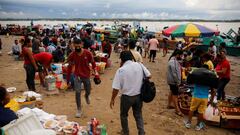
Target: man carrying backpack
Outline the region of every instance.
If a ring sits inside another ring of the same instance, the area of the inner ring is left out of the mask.
[[[146,67],[142,64],[137,62],[133,62],[133,57],[130,51],[123,51],[120,55],[121,62],[121,66],[117,71],[114,78],[112,86],[113,90],[110,105],[111,110],[114,107],[115,99],[119,91],[120,91],[121,95],[120,112],[120,116],[122,129],[121,134],[125,135],[129,135],[128,118],[128,112],[131,107],[132,107],[133,113],[137,126],[138,131],[138,135],[143,135],[145,134],[142,115],[142,100],[140,95],[141,93],[141,88],[143,80],[144,75],[144,73],[147,78],[151,78],[151,74]]]

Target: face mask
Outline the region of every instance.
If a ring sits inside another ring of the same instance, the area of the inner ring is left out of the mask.
[[[79,47],[77,48],[75,48],[76,53],[77,52],[81,52],[81,48]]]

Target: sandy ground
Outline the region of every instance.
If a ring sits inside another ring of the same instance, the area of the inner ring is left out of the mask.
[[[82,118],[75,118],[76,107],[75,102],[75,96],[74,91],[70,91],[62,92],[58,95],[49,96],[43,95],[44,107],[43,109],[47,112],[59,115],[67,115],[69,120],[75,121],[80,123],[80,125],[87,125],[87,123],[91,118],[95,117],[103,124],[107,124],[107,130],[109,135],[117,135],[121,128],[120,126],[119,109],[119,98],[116,99],[115,107],[112,111],[109,106],[112,90],[111,88],[112,82],[115,72],[119,66],[117,54],[113,53],[111,60],[113,64],[111,68],[106,69],[105,73],[101,75],[102,82],[99,86],[92,83],[91,104],[87,105],[84,99],[83,102],[82,100],[84,113]],[[217,135],[239,135],[240,131],[218,128],[219,127],[208,126],[208,130],[197,132],[193,129],[186,129],[183,124],[184,118],[175,115],[174,110],[170,110],[166,109],[167,97],[169,90],[168,86],[166,83],[166,69],[168,57],[163,58],[160,53],[158,53],[156,63],[151,63],[146,59],[144,59],[144,63],[153,75],[152,79],[155,83],[157,88],[157,94],[154,101],[143,106],[143,113],[145,130],[147,135],[158,135],[162,134],[173,135],[210,135],[216,134]],[[2,56],[0,56],[0,83],[4,83],[6,87],[16,87],[17,91],[10,96],[21,95],[21,93],[27,89],[25,82],[25,72],[23,68],[23,61],[14,61],[13,57],[6,54],[10,50],[12,45],[16,37],[10,36],[11,37],[0,36],[2,40],[3,44]],[[240,96],[239,89],[240,91],[240,71],[239,73],[240,58],[228,57],[231,62],[232,69],[231,76],[232,79],[226,88],[226,93],[235,96]],[[132,115],[132,110],[129,113],[129,126],[131,135],[136,135],[137,131],[134,119]],[[40,90],[39,82],[38,80],[36,87]],[[192,123],[196,124],[196,117]]]

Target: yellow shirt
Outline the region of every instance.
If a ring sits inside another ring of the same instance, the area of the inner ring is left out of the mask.
[[[104,34],[101,34],[101,41],[104,41]]]
[[[211,60],[208,61],[204,63],[204,64],[208,65],[209,69],[210,70],[214,70],[214,66]]]

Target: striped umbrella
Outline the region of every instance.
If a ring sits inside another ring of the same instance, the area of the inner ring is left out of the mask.
[[[219,35],[220,32],[218,31],[213,30],[204,26],[198,24],[188,23],[189,24],[176,25],[168,28],[162,31],[163,35],[167,36],[170,37],[168,36],[177,37],[210,37],[214,35]]]

